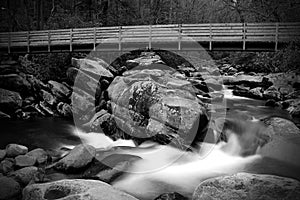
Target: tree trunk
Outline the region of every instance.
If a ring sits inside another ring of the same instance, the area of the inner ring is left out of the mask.
[[[41,4],[41,0],[37,0],[36,2],[36,6],[35,11],[36,9],[36,16],[37,14],[36,19],[36,29],[39,30],[40,30],[40,21],[41,17],[40,13],[41,15],[40,10]]]

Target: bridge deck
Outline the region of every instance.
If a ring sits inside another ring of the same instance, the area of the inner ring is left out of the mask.
[[[199,43],[205,48],[209,50],[253,50],[257,49],[276,50],[284,43],[300,39],[300,23],[226,23],[222,24],[184,24],[137,26],[107,27],[83,28],[71,29],[49,30],[25,32],[8,32],[0,33],[0,52],[5,53],[11,53],[18,52],[22,53],[39,52],[76,51],[89,51],[93,50],[102,51],[124,51],[128,50],[148,47],[175,50],[199,50]]]

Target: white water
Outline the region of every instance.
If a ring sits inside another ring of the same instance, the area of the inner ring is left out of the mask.
[[[194,190],[201,182],[209,178],[245,171],[248,165],[260,159],[260,155],[254,155],[243,157],[238,154],[242,149],[240,138],[233,134],[229,138],[227,143],[222,142],[216,145],[206,143],[200,144],[201,148],[196,152],[187,152],[179,150],[169,146],[164,146],[152,143],[142,144],[135,150],[124,150],[124,153],[140,156],[142,160],[136,161],[129,171],[132,173],[123,176],[118,179],[112,184],[114,187],[126,192],[142,200],[154,199],[162,193],[171,192],[178,192],[187,197],[191,198]],[[76,134],[81,138],[83,142],[91,145],[97,148],[108,149],[114,146],[126,146],[135,147],[134,143],[130,140],[125,140],[113,141],[103,134],[95,133],[85,133],[75,128]],[[146,151],[142,149],[147,149]]]

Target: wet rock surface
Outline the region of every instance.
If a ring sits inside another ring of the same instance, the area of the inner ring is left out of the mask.
[[[96,153],[96,152],[95,148],[89,145],[79,145],[72,149],[71,151],[67,156],[63,158],[54,165],[55,169],[62,171],[69,172],[75,171],[87,166],[92,160],[94,157]]]
[[[6,177],[0,177],[0,186],[1,184],[0,191],[0,199],[3,200],[11,200],[15,199],[19,197],[21,193],[21,188],[18,182],[17,183],[14,179]]]
[[[41,199],[39,200],[48,199],[57,199],[62,198],[68,200],[74,199],[83,200],[87,199],[94,200],[137,200],[137,199],[126,193],[119,191],[115,189],[111,186],[105,183],[100,181],[88,180],[78,179],[80,180],[63,180],[55,182],[42,184],[36,184],[28,186],[23,190],[23,199],[26,200]]]
[[[237,199],[249,200],[256,199],[299,199],[300,193],[300,185],[299,181],[292,179],[281,177],[269,175],[261,175],[242,173],[240,173],[235,175],[229,176],[220,177],[207,180],[203,182],[199,185],[195,191],[193,196],[193,200],[208,199],[214,200],[220,199],[224,200]]]

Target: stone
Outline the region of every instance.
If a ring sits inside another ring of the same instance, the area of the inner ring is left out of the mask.
[[[257,87],[252,89],[246,87],[240,86],[234,86],[233,93],[234,95],[246,97],[250,98],[259,99],[263,99],[262,87],[261,89],[261,87]]]
[[[10,114],[16,112],[14,111],[21,107],[22,103],[22,99],[19,93],[0,88],[0,110],[6,113]]]
[[[92,95],[95,95],[100,88],[98,85],[99,79],[96,79],[89,75],[79,69],[75,68],[69,68],[67,72],[67,73],[75,87],[79,88]]]
[[[167,193],[163,194],[153,200],[188,200],[188,198],[176,192],[172,192],[174,193]]]
[[[295,99],[300,98],[300,90],[296,91],[294,91],[285,96],[286,99]]]
[[[25,146],[17,144],[8,144],[6,147],[6,151],[7,157],[15,157],[19,155],[23,155],[27,153],[28,152],[28,148]]]
[[[268,99],[265,104],[265,106],[272,107],[276,107],[276,101],[273,99]]]
[[[84,128],[90,131],[94,131],[96,132],[101,131],[102,133],[101,129],[101,125],[105,120],[106,122],[106,118],[105,115],[111,115],[105,110],[103,109],[101,110],[94,115],[90,121],[83,125],[81,126]]]
[[[80,200],[86,200],[84,199],[95,200],[138,200],[132,196],[121,191],[115,189],[110,185],[100,181],[77,179],[72,180],[63,180],[49,183],[39,184],[33,184],[26,187],[23,191],[23,200],[28,200],[37,199],[41,200],[58,199],[71,200],[75,199]]]
[[[139,157],[134,155],[124,154],[112,154],[107,156],[103,156],[102,152],[101,152],[97,155],[101,155],[95,159],[84,172],[83,174],[83,178],[90,179],[95,179],[103,181],[107,183],[111,183],[119,177],[127,173],[129,168],[129,167],[133,165],[131,164],[136,161],[142,159]],[[112,151],[110,153],[114,151],[111,149],[106,152]],[[105,158],[104,159],[100,157],[102,156]]]
[[[26,80],[26,76],[23,74],[9,74],[7,75],[0,75],[0,88],[2,88],[8,90],[17,92],[21,94],[22,95],[27,96],[32,93],[31,83]]]
[[[205,134],[205,130],[208,120],[206,113],[206,109],[202,106],[200,101],[196,96],[194,92],[195,90],[189,82],[174,77],[172,69],[165,65],[159,64],[150,64],[145,66],[140,66],[137,69],[124,73],[122,77],[116,77],[110,85],[108,89],[109,97],[112,102],[112,114],[122,120],[118,120],[117,125],[120,129],[129,135],[134,138],[150,138],[157,134],[176,135],[180,135],[188,143],[195,138],[195,134]]]
[[[0,161],[1,161],[5,158],[6,154],[6,150],[0,150]]]
[[[38,164],[42,164],[46,162],[48,158],[48,155],[46,151],[40,148],[36,148],[38,149],[35,149],[27,153],[26,155],[32,157],[36,160]]]
[[[42,99],[48,104],[52,106],[56,104],[57,103],[57,99],[50,93],[44,90],[41,90]]]
[[[37,175],[38,169],[39,168],[32,166],[28,167],[25,167],[15,171],[11,174],[21,185],[25,186],[29,184],[30,182],[34,180],[36,173]]]
[[[213,88],[213,90],[215,90],[219,91],[223,89],[223,87],[222,83],[221,83],[215,79],[211,78],[207,79],[206,78],[205,82],[207,86]]]
[[[50,87],[52,94],[56,96],[55,97],[62,101],[66,102],[70,96],[72,92],[69,88],[62,84],[55,81],[50,80],[49,82],[48,80],[48,83]]]
[[[36,163],[36,159],[33,157],[26,155],[20,155],[16,157],[15,156],[16,166],[21,167],[25,167],[32,166]]]
[[[70,153],[60,160],[54,165],[55,169],[62,171],[69,172],[76,171],[80,170],[88,165],[93,159],[96,154],[96,150],[93,146],[87,145],[79,145],[70,151]]]
[[[87,122],[92,117],[93,113],[91,112],[95,107],[95,97],[84,91],[78,88],[74,87],[73,92],[71,98],[71,103],[73,114],[75,115],[76,119],[79,119],[85,122]]]
[[[266,99],[273,99],[279,101],[277,100],[281,100],[281,93],[278,91],[276,87],[272,86],[270,87],[266,90],[263,93],[263,97]]]
[[[53,116],[54,114],[54,113],[50,107],[51,106],[48,106],[46,102],[42,101],[44,102],[39,102],[38,107],[39,105],[39,107],[42,111],[44,113],[48,116]]]
[[[73,117],[73,113],[72,108],[69,104],[61,102],[59,103],[58,103],[57,107],[57,111],[60,112],[58,113],[64,117],[68,118],[72,118]]]
[[[30,96],[31,97],[27,97],[23,100],[22,107],[28,106],[33,104],[35,101],[34,97]]]
[[[1,111],[0,112],[0,120],[6,120],[11,119],[11,116]]]
[[[226,176],[209,179],[203,182],[198,186],[194,192],[193,196],[193,200],[203,200],[201,199],[217,200],[221,199],[224,200],[239,199],[243,200],[262,199],[272,199],[276,200],[287,199],[299,199],[300,193],[300,185],[299,181],[293,179],[282,177],[270,175],[262,175],[243,173],[240,173],[229,176]]]
[[[4,174],[6,174],[12,171],[13,171],[14,167],[14,160],[12,160],[5,158],[7,159],[2,160],[0,164],[0,172]]]
[[[298,155],[293,152],[299,152],[300,136],[300,129],[290,120],[278,117],[270,117],[272,118],[267,118],[263,120],[267,127],[267,132],[269,133],[270,139],[267,143],[258,150],[257,153],[263,156],[278,160],[285,163],[286,165],[291,164],[289,165],[300,166],[300,161]],[[288,170],[284,170],[284,172],[286,171]]]
[[[21,188],[18,182],[17,183],[14,179],[6,177],[0,177],[0,186],[1,184],[0,191],[0,200],[11,200],[17,198],[21,193]]]
[[[110,71],[106,69],[108,65],[105,61],[99,59],[95,60],[87,59],[80,59],[72,58],[72,65],[78,68],[83,71],[92,75],[98,80],[99,80],[99,78],[103,76],[106,77],[113,77],[113,76]]]
[[[224,76],[223,79],[223,84],[228,85],[243,85],[246,87],[254,88],[257,87],[267,87],[267,88],[272,85],[272,81],[271,83],[267,78],[260,76],[241,75],[240,75],[236,76]]]

